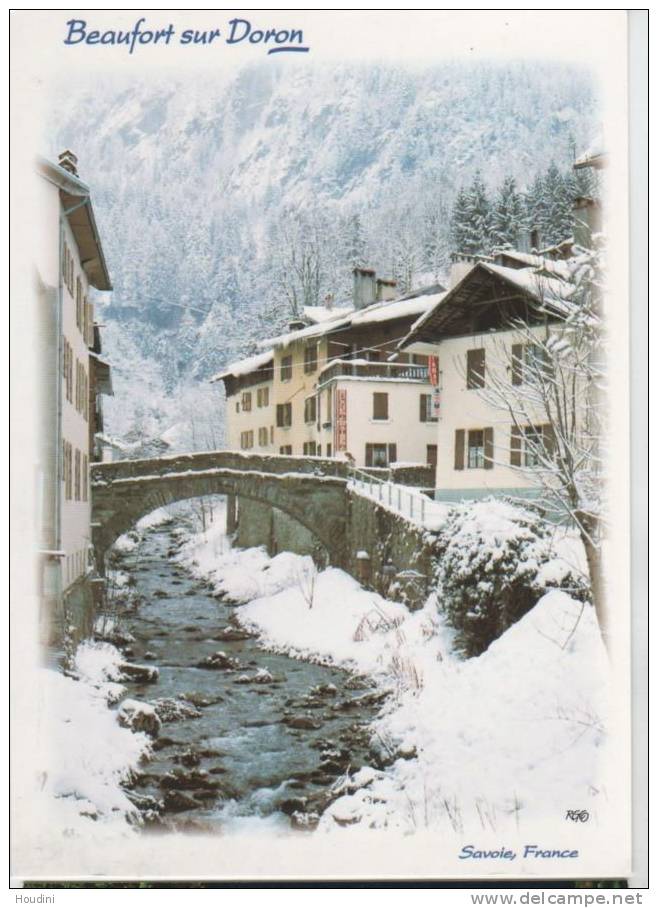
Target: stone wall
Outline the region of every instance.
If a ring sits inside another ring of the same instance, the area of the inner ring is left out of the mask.
[[[404,518],[367,498],[348,492],[348,522],[349,572],[365,585],[390,598],[403,602],[413,609],[422,606],[428,594],[433,573],[433,560],[436,555],[435,535],[411,523]],[[387,561],[389,574],[383,570]]]

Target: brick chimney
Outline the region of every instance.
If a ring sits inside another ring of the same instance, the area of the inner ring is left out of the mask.
[[[601,205],[593,199],[588,197],[579,197],[574,200],[574,244],[589,250],[592,246],[592,235],[601,231],[602,223]]]
[[[66,170],[73,175],[77,177],[78,175],[77,167],[78,159],[76,155],[68,149],[60,153],[58,160],[59,166]]]
[[[355,310],[361,309],[376,301],[376,272],[372,269],[355,267],[353,270],[354,282],[353,302]]]

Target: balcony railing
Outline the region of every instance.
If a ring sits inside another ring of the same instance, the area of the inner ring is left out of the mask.
[[[410,381],[428,382],[428,368],[423,365],[400,363],[374,362],[366,360],[346,360],[342,359],[331,362],[322,370],[320,379],[322,383],[338,378],[348,376],[372,379],[402,379]]]

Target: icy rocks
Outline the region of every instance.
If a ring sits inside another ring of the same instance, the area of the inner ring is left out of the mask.
[[[241,628],[228,626],[219,631],[216,635],[211,638],[216,641],[225,642],[243,641],[254,636],[253,634]]]
[[[275,678],[270,672],[261,668],[256,671],[254,675],[250,675],[244,674],[239,676],[234,683],[239,684],[268,684],[275,683]]]
[[[202,715],[201,711],[193,704],[185,700],[171,697],[155,699],[152,704],[160,720],[164,723],[169,723],[179,721],[190,718],[197,718]]]
[[[159,676],[159,672],[157,668],[122,662],[118,667],[121,673],[123,680],[129,680],[144,683],[157,683]]]
[[[291,716],[283,718],[283,723],[292,729],[307,730],[314,730],[322,727],[322,723],[309,716]]]
[[[185,770],[176,768],[171,772],[164,775],[160,778],[159,784],[161,788],[168,789],[198,791],[196,790],[217,791],[220,789],[220,784],[216,781],[209,778],[207,773],[198,769]]]
[[[198,692],[193,691],[191,692],[187,692],[181,695],[182,699],[190,703],[196,707],[203,708],[211,706],[224,701],[224,697],[218,695],[211,697]]]
[[[147,703],[131,699],[127,699],[122,702],[117,714],[118,718],[119,724],[136,732],[144,732],[152,737],[157,737],[161,727],[161,722],[153,706]]]
[[[216,670],[235,671],[240,669],[241,665],[238,659],[229,656],[223,651],[219,651],[208,656],[196,664],[196,667]]]

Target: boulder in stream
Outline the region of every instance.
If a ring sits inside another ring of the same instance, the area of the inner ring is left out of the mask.
[[[145,683],[156,683],[159,678],[159,671],[156,667],[145,666],[124,662],[119,664],[119,669],[122,676],[122,680],[130,680]]]
[[[235,679],[234,683],[239,684],[270,684],[275,683],[276,679],[267,669],[260,668],[252,675],[244,674]]]
[[[243,641],[251,638],[255,635],[242,628],[231,626],[227,626],[219,631],[216,635],[211,638],[216,641],[225,642]]]
[[[283,719],[283,723],[292,729],[307,730],[314,730],[322,727],[322,723],[309,716],[288,716]]]
[[[238,670],[242,667],[238,659],[229,656],[223,651],[218,651],[208,656],[196,664],[196,667],[217,670],[234,671]]]
[[[119,724],[136,732],[144,732],[152,737],[157,737],[161,727],[161,721],[152,705],[144,702],[132,699],[126,699],[121,704],[118,711],[117,716]]]
[[[190,718],[197,718],[202,715],[201,711],[193,704],[185,700],[172,697],[166,697],[153,700],[152,704],[160,720],[164,723],[169,723],[184,720]]]
[[[159,784],[161,788],[168,789],[200,791],[201,790],[211,790],[218,791],[221,785],[216,781],[209,778],[207,773],[203,771],[195,769],[184,770],[184,769],[175,768],[171,772],[167,773],[160,778]]]

